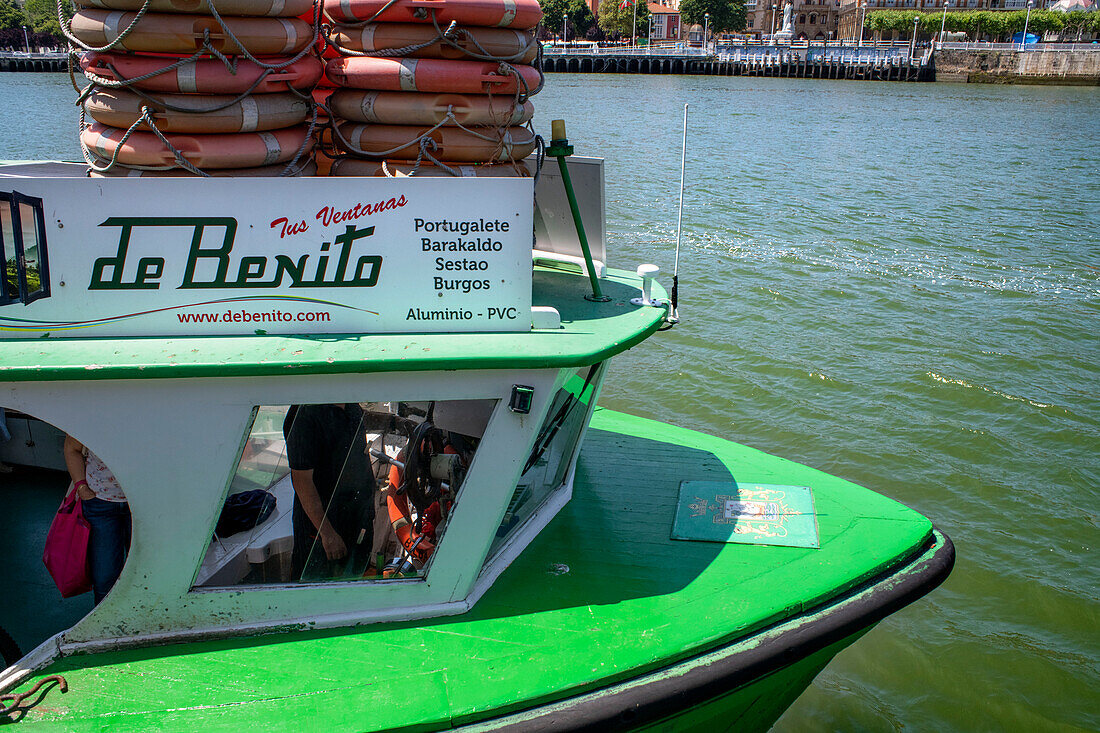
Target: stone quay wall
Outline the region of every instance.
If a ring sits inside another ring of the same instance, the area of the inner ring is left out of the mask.
[[[966,50],[940,49],[934,53],[935,77],[937,81],[952,81],[978,83],[1045,84],[1072,85],[1100,85],[1100,48],[1096,51],[1031,51],[1003,50]]]

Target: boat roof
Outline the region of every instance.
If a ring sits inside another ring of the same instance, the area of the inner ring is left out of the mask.
[[[605,268],[602,160],[576,157],[569,159],[600,286],[609,301],[594,303],[575,227],[558,173],[547,166],[532,187],[532,179],[320,179],[209,179],[86,179],[82,164],[53,162],[0,166],[0,179],[13,193],[0,193],[14,210],[23,205],[22,237],[0,247],[38,249],[44,288],[0,300],[0,382],[338,374],[430,370],[555,368],[592,365],[635,345],[660,327],[667,308],[631,304],[643,287],[637,274]],[[323,307],[333,323],[199,323],[183,319],[247,303],[257,310]],[[441,218],[448,224],[489,225],[498,251],[469,255],[441,249],[476,237],[416,230],[425,219]],[[473,265],[483,269],[485,291],[442,292],[436,276]],[[307,263],[336,260],[332,243],[343,249],[338,275],[327,274],[321,263],[313,280],[306,279]],[[274,217],[283,210],[302,220],[297,234]],[[300,264],[289,289],[278,262]],[[375,284],[359,277],[362,265],[376,259]],[[216,276],[198,274],[201,266],[225,259]],[[388,200],[375,212],[346,202]],[[353,246],[386,255],[365,256],[346,261]],[[342,211],[356,223],[345,227],[325,212]],[[490,310],[518,315],[492,320]],[[177,270],[190,252],[182,283]],[[654,282],[654,297],[668,297]],[[424,310],[429,317],[406,317]]]
[[[871,585],[892,586],[942,539],[926,518],[894,501],[839,478],[728,441],[660,423],[597,409],[578,467],[573,499],[469,612],[457,616],[352,629],[292,633],[80,655],[59,660],[19,687],[23,691],[47,675],[64,674],[70,691],[49,693],[41,704],[27,710],[22,725],[42,723],[79,731],[121,726],[130,729],[283,729],[297,724],[312,729],[438,729],[475,722],[602,689],[731,644],[746,649],[768,645],[768,634],[786,624],[812,624],[837,604],[858,598]],[[678,490],[683,480],[780,483],[812,487],[821,548],[670,540]],[[645,479],[640,481],[636,467],[645,458]]]
[[[0,381],[27,381],[292,375],[466,369],[525,368],[557,368],[598,363],[637,344],[659,328],[666,314],[665,308],[633,305],[630,300],[640,294],[641,279],[633,273],[609,269],[600,283],[610,302],[587,301],[588,279],[576,273],[537,265],[533,275],[532,304],[553,307],[561,314],[561,327],[518,333],[348,334],[47,339],[0,341]],[[664,291],[655,283],[655,296],[666,297]]]

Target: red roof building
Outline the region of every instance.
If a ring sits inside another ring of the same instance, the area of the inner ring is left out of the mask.
[[[657,2],[648,2],[647,6],[651,16],[651,29],[650,38],[651,42],[673,40],[680,40],[681,27],[679,10]]]

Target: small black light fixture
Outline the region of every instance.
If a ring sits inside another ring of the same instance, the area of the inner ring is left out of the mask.
[[[513,412],[520,414],[528,414],[530,413],[534,392],[534,388],[530,386],[520,385],[513,385],[509,405],[509,409]]]

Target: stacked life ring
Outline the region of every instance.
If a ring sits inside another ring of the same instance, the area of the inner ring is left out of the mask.
[[[533,32],[543,16],[538,0],[324,0],[325,15],[335,23],[325,27],[325,42],[340,54],[326,62],[326,77],[336,88],[326,101],[332,122],[318,160],[322,175],[353,176],[451,175],[529,176],[524,160],[540,143],[529,124],[534,110],[529,98],[541,89],[540,49]]]
[[[92,176],[264,176],[313,175],[315,171],[313,130],[317,120],[313,91],[323,74],[323,64],[314,52],[319,16],[319,0],[78,0],[78,9],[65,32],[90,84],[81,94],[82,114],[80,141]]]

